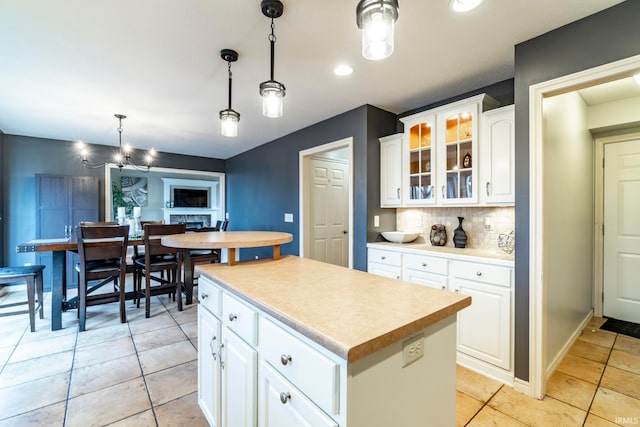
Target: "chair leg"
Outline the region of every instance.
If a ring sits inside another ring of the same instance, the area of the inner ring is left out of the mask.
[[[146,283],[145,284],[145,317],[148,318],[150,317],[150,306],[151,288],[150,283],[151,285],[150,271],[147,269],[145,272]]]
[[[126,269],[123,267],[121,267],[120,282],[119,291],[120,299],[119,303],[120,307],[121,323],[126,323],[126,308],[125,304],[126,294]]]
[[[78,306],[79,316],[79,332],[85,331],[86,321],[86,304],[87,284],[86,277],[81,276],[80,281],[78,284],[78,296],[79,302]]]
[[[44,319],[44,309],[43,286],[43,275],[41,271],[36,277],[36,289],[38,298],[39,310],[39,315],[40,319]]]
[[[30,328],[31,332],[35,332],[35,280],[34,276],[27,276],[27,292],[29,312]]]
[[[140,270],[137,275],[137,282],[136,286],[137,288],[137,292],[136,307],[140,309],[140,302],[142,290],[141,286],[142,280],[142,271]],[[145,278],[146,276],[146,271],[145,273]]]

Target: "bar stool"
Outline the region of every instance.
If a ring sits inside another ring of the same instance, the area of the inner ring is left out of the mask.
[[[44,265],[35,265],[31,266],[9,267],[0,268],[0,284],[18,284],[26,281],[27,287],[28,309],[30,324],[30,328],[31,332],[35,332],[35,312],[39,310],[39,317],[43,320],[43,275]],[[4,308],[24,304],[24,302],[0,305],[0,308]],[[25,313],[27,311],[19,311],[0,315],[2,316]],[[36,308],[35,301],[35,295],[36,291],[38,304]]]

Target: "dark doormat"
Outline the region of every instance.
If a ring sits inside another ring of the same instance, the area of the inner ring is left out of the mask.
[[[625,335],[637,338],[640,338],[640,324],[624,321],[612,318],[608,318],[604,324],[599,328],[601,329]]]

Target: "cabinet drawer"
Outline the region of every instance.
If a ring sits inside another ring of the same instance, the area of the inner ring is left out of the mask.
[[[512,282],[511,275],[511,269],[507,267],[468,262],[454,261],[452,264],[453,273],[455,277],[462,278],[479,282],[484,282],[506,287],[511,287]]]
[[[198,293],[197,297],[201,305],[208,309],[210,312],[219,317],[221,312],[221,290],[211,281],[205,277],[200,277],[198,283]]]
[[[221,320],[227,327],[235,332],[248,343],[253,346],[257,346],[257,314],[254,310],[244,303],[225,293],[222,296],[222,313]]]
[[[440,290],[448,290],[448,276],[438,274],[426,273],[414,270],[408,269],[403,269],[402,280],[405,281],[416,284],[429,287]]]
[[[259,392],[258,425],[263,426],[284,426],[299,425],[323,427],[338,427],[337,423],[331,419],[319,408],[293,385],[287,381],[266,362],[261,360],[259,367]]]
[[[384,277],[395,279],[401,279],[401,273],[402,269],[399,267],[391,266],[384,264],[376,263],[368,262],[367,272],[378,275]]]
[[[422,255],[410,254],[403,254],[403,267],[410,269],[431,273],[446,275],[448,274],[448,262],[446,259]]]
[[[261,317],[259,321],[259,338],[260,346],[259,351],[263,359],[267,361],[286,378],[329,414],[339,414],[339,364],[330,359],[267,319]]]
[[[401,252],[386,251],[378,249],[368,249],[368,261],[387,265],[401,267]]]

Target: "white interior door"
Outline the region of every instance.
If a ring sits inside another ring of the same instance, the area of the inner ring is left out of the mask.
[[[605,144],[604,197],[604,260],[603,287],[604,291],[603,312],[605,316],[640,324],[640,152],[640,140]]]
[[[310,163],[311,179],[311,204],[310,211],[311,237],[310,254],[312,259],[341,266],[348,267],[349,263],[348,254],[349,206],[348,202],[349,192],[349,168],[347,162],[319,159],[313,158]]]

